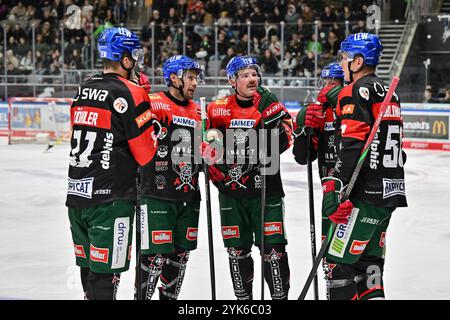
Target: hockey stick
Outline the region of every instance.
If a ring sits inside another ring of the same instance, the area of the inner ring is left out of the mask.
[[[141,186],[142,184],[142,172],[140,167],[138,167],[136,181],[137,194],[136,203],[135,213],[136,217],[136,228],[135,232],[136,242],[136,280],[135,278],[136,283],[135,288],[135,300],[142,300],[142,287],[141,289],[142,281],[142,274],[141,276],[142,266],[141,244],[142,238],[142,214],[141,210],[142,192]]]
[[[313,131],[312,128],[307,128],[306,145],[307,174],[308,186],[309,203],[310,223],[310,227],[311,249],[313,266],[315,261],[316,253],[316,242],[315,221],[314,204],[313,185],[312,166],[312,162],[310,158],[311,150],[310,151]],[[319,301],[318,288],[318,277],[316,272],[314,279],[314,299]]]
[[[266,195],[266,183],[265,168],[265,164],[262,163],[263,159],[261,159],[261,218],[260,243],[261,265],[261,300],[264,300],[264,296],[265,282],[264,275],[265,263],[264,259],[265,241],[264,237],[265,219]],[[261,116],[261,129],[262,133],[261,138],[261,142],[260,146],[264,149],[260,151],[260,156],[266,156],[266,138],[264,118]]]
[[[214,252],[213,240],[212,225],[211,202],[208,165],[205,160],[204,165],[205,187],[206,200],[207,218],[208,240],[209,251],[210,271],[211,290],[212,300],[216,300],[215,275]],[[205,97],[200,97],[200,101],[202,124],[202,140],[207,142],[206,131],[207,118],[206,107],[206,102]]]
[[[399,77],[394,76],[390,85],[389,89],[381,106],[378,116],[375,121],[370,132],[370,134],[363,148],[354,171],[343,196],[340,202],[345,202],[349,197],[368,153],[368,151],[378,129],[385,112],[399,81]],[[326,239],[322,242],[322,246],[306,281],[298,300],[304,300],[313,279],[317,271],[317,269],[330,243],[337,225],[333,222],[329,229]]]

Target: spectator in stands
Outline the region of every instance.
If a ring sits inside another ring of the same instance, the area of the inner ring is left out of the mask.
[[[445,94],[444,98],[442,102],[445,103],[450,103],[450,86],[447,86],[445,93]]]
[[[174,7],[171,7],[169,10],[167,21],[168,24],[175,29],[178,24],[180,24],[180,20],[179,16],[176,15],[176,11]]]
[[[206,2],[205,7],[206,12],[210,13],[216,21],[219,17],[219,15],[221,11],[221,7],[220,3],[216,0],[210,0]]]
[[[273,12],[269,12],[268,17],[268,22],[272,24],[276,24],[278,25],[281,21],[285,21],[285,20],[281,14],[281,12],[279,8],[279,6],[274,6]],[[294,25],[295,25],[296,21],[293,21]]]
[[[424,103],[435,103],[440,102],[434,95],[433,89],[431,85],[427,85],[425,90],[424,93]]]
[[[6,53],[6,61],[7,65],[10,64],[14,67],[14,69],[18,68],[19,64],[19,61],[15,55],[13,51],[14,50],[9,49]]]
[[[222,11],[220,15],[220,17],[217,21],[218,27],[219,27],[227,32],[230,28],[232,24],[232,20],[228,17],[228,12],[226,11]]]
[[[299,77],[308,77],[308,78],[313,76],[315,64],[315,57],[313,52],[311,51],[307,51],[305,55],[301,58],[300,67],[298,73]]]
[[[278,63],[278,67],[280,70],[280,74],[278,75],[284,74],[282,75],[290,77],[294,76],[294,72],[297,67],[298,63],[298,62],[295,57],[290,51],[286,51],[284,55],[284,59]]]
[[[101,21],[105,21],[109,7],[107,0],[99,0],[101,1],[97,2],[94,11],[94,16],[100,20]]]
[[[9,9],[3,2],[5,1],[1,0],[0,1],[0,20],[2,20],[6,19]]]
[[[352,11],[351,10],[349,5],[344,5],[342,12],[338,15],[337,20],[341,22],[348,21],[354,21],[355,19],[355,18]]]
[[[235,0],[225,0],[225,3],[223,3],[222,8],[222,10],[227,12],[228,16],[232,17],[236,14],[237,10],[237,9],[236,5]]]
[[[333,13],[331,7],[328,5],[326,5],[323,12],[320,16],[320,19],[324,24],[329,25],[330,25],[336,21],[337,19],[336,15]]]
[[[322,44],[318,41],[315,33],[313,33],[310,40],[307,42],[306,49],[308,51],[316,52],[319,54],[321,54],[323,52],[323,48]]]
[[[217,44],[219,57],[225,55],[229,46],[229,43],[226,38],[226,33],[224,30],[220,30],[218,34]]]
[[[249,38],[247,33],[243,33],[239,41],[238,41],[236,45],[236,55],[247,55],[249,54],[248,51]]]
[[[269,49],[276,58],[279,59],[281,54],[281,44],[279,40],[278,41],[278,37],[279,36],[273,35],[270,40]]]
[[[187,14],[187,10],[188,6],[187,4],[187,0],[178,0],[178,2],[175,7],[176,15],[177,16],[180,18],[180,21],[184,21],[185,18]]]
[[[293,33],[292,36],[291,40],[288,42],[287,49],[285,50],[292,52],[293,54],[294,52],[296,56],[301,56],[303,53],[305,49],[305,45],[300,36],[298,33]]]
[[[365,20],[358,20],[358,23],[351,28],[351,32],[354,33],[368,32],[367,31]]]
[[[313,26],[310,24],[305,25],[304,21],[302,18],[298,18],[300,19],[297,19],[296,29],[293,31],[298,34],[299,34],[302,40],[305,41],[310,38],[313,32]]]
[[[299,18],[300,15],[299,14],[296,10],[295,6],[293,4],[289,4],[288,7],[284,20],[286,24],[286,31],[290,34],[296,31],[296,23]]]
[[[22,1],[18,1],[16,5],[11,9],[10,14],[11,15],[13,15],[16,20],[20,20],[24,18],[26,13],[26,9]]]
[[[309,4],[305,4],[303,8],[303,11],[301,16],[304,22],[307,23],[313,23],[314,21],[314,16],[315,18],[314,12]]]
[[[222,60],[220,66],[219,75],[221,76],[225,76],[226,74],[226,67],[229,61],[236,55],[234,50],[233,47],[229,47],[226,55]]]
[[[326,58],[331,59],[336,56],[337,56],[338,51],[340,48],[340,42],[333,30],[328,33],[327,41],[324,44],[324,50],[323,55],[326,55],[325,59]]]
[[[258,38],[261,39],[265,36],[265,32],[264,25],[267,19],[267,17],[265,13],[261,10],[260,6],[256,5],[255,5],[253,9],[253,11],[250,15],[250,19],[252,26],[251,32],[254,35]]]
[[[33,65],[32,52],[30,49],[24,57],[22,57],[22,58],[19,65],[19,69],[21,72],[22,73],[26,75],[31,73],[33,69]]]
[[[53,0],[51,5],[50,8],[50,14],[55,20],[59,20],[63,19],[65,12],[64,10],[65,8],[64,4],[62,0]]]
[[[269,49],[264,50],[264,56],[260,59],[260,63],[262,70],[264,73],[264,75],[273,76],[279,71],[278,66],[278,62],[277,60]]]
[[[18,57],[22,57],[26,55],[30,47],[27,43],[25,37],[20,37],[16,47],[14,51],[17,55]]]
[[[115,1],[112,7],[112,13],[114,20],[115,24],[119,24],[127,22],[126,21],[127,10],[125,5],[122,0],[115,0]]]

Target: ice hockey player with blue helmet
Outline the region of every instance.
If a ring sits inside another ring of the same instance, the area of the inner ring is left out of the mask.
[[[347,85],[339,93],[336,109],[337,119],[335,143],[337,147],[336,163],[330,174],[322,179],[322,183],[324,195],[322,205],[323,215],[338,225],[325,254],[328,298],[333,300],[368,299],[384,299],[383,272],[384,268],[387,230],[391,216],[396,208],[407,206],[405,189],[404,170],[406,155],[402,149],[403,123],[399,97],[394,93],[378,129],[348,200],[341,204],[341,196],[350,180],[366,141],[378,116],[381,105],[388,90],[387,84],[374,73],[380,59],[383,47],[377,35],[367,33],[356,33],[348,36],[340,45],[339,58]]]

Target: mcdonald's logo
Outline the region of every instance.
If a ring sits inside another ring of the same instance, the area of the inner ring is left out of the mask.
[[[434,121],[433,126],[433,134],[434,136],[437,132],[438,135],[446,135],[447,133],[447,129],[445,124],[444,121],[440,120],[436,120],[438,121]]]

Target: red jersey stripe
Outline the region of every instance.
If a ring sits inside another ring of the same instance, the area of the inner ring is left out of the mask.
[[[370,130],[370,126],[367,123],[355,120],[348,119],[344,119],[342,120],[341,129],[341,134],[343,138],[353,138],[358,140],[365,141],[366,137]]]
[[[147,129],[142,134],[135,138],[129,140],[128,143],[131,151],[135,159],[139,165],[143,166],[152,160],[157,149],[157,141],[152,138],[154,130],[152,126]]]

